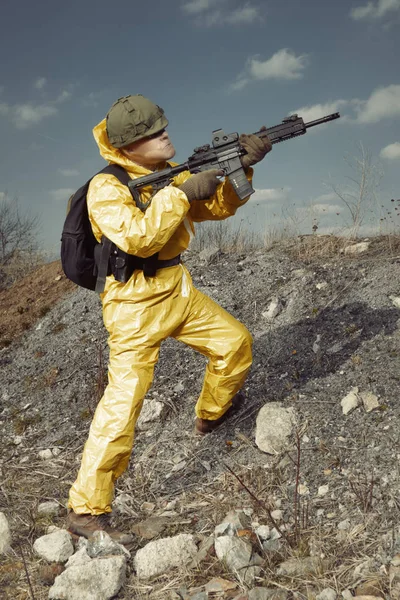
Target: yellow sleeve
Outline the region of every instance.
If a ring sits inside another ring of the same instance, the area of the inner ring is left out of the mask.
[[[241,201],[230,183],[227,177],[217,188],[216,193],[208,200],[191,201],[189,215],[194,222],[199,222],[209,220],[222,220],[234,215],[239,207],[245,204],[248,200],[250,196]],[[174,184],[178,186],[188,179],[191,175],[189,171],[185,171],[174,178]],[[253,171],[252,167],[245,170],[246,176],[250,183],[252,182]]]
[[[184,192],[173,186],[168,186],[157,192],[145,213],[136,207],[133,199],[127,187],[120,183],[118,179],[109,174],[99,174],[94,177],[90,184],[87,196],[89,218],[96,238],[99,242],[103,234],[125,252],[145,258],[161,250],[184,219],[189,210],[190,205]]]

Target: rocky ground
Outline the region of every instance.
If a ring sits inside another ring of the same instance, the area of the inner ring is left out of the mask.
[[[52,266],[47,295],[54,294],[57,302],[33,319],[31,328],[11,340],[9,323],[0,357],[1,379],[0,432],[0,598],[56,598],[183,599],[234,598],[250,600],[304,598],[323,600],[354,597],[400,598],[399,388],[400,384],[400,239],[370,239],[353,252],[344,249],[351,244],[325,236],[306,236],[245,255],[209,251],[184,257],[196,285],[248,326],[254,338],[254,364],[245,387],[245,401],[237,413],[216,432],[200,440],[193,437],[194,405],[201,386],[205,359],[171,339],[163,344],[152,388],[147,397],[136,435],[136,443],[129,470],[118,482],[115,506],[115,523],[137,534],[129,556],[120,549],[107,550],[107,540],[100,540],[94,551],[60,530],[48,530],[49,526],[64,528],[68,490],[75,477],[93,411],[105,385],[107,346],[98,297],[92,292],[69,287]],[[37,296],[32,283],[30,304],[21,285],[8,309],[10,321],[21,314],[26,320]],[[76,591],[73,568],[90,574]],[[100,576],[110,572],[106,587]]]

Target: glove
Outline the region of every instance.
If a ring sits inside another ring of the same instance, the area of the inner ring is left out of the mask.
[[[247,152],[247,154],[241,157],[241,163],[245,169],[261,161],[265,156],[272,149],[272,145],[266,133],[264,135],[258,136],[253,134],[249,135],[245,134],[241,134],[239,138],[239,142]],[[266,131],[266,127],[264,126],[260,128],[260,132]]]
[[[217,186],[222,182],[217,178],[224,175],[224,171],[216,169],[210,169],[191,176],[190,178],[181,185],[179,187],[186,195],[190,203],[192,200],[207,200],[215,193]]]

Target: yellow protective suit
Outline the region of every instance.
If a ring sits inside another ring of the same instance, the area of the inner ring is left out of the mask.
[[[213,420],[222,416],[231,405],[231,399],[242,386],[251,365],[251,335],[245,327],[216,303],[196,289],[185,266],[180,264],[158,270],[154,277],[145,277],[142,270],[135,270],[128,283],[120,283],[109,275],[102,298],[104,323],[109,333],[110,358],[108,375],[109,383],[94,415],[77,479],[70,490],[69,506],[76,513],[100,514],[110,512],[114,493],[114,483],[127,467],[132,450],[135,424],[140,413],[144,398],[151,384],[161,342],[170,336],[196,349],[209,359],[202,390],[195,409],[198,417]],[[94,177],[90,185],[87,198],[90,221],[97,240],[103,234],[124,251],[142,257],[147,257],[159,251],[159,259],[170,259],[186,249],[194,232],[193,221],[228,218],[242,203],[227,180],[220,184],[214,196],[207,201],[189,201],[183,191],[172,185],[160,190],[154,197],[145,214],[136,207],[128,189],[112,175],[101,174]],[[148,170],[130,161],[118,150],[109,144],[104,119],[93,131],[102,156],[109,162],[122,165],[133,179],[148,174]],[[179,185],[191,176],[188,171],[175,177],[174,184]],[[253,172],[249,169],[249,180]]]

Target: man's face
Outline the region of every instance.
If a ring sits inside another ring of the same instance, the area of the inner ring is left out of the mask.
[[[172,158],[176,152],[174,147],[169,138],[167,131],[165,129],[153,135],[137,141],[121,149],[124,154],[132,161],[151,170],[161,163]]]

